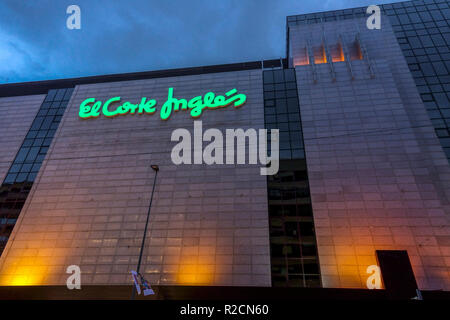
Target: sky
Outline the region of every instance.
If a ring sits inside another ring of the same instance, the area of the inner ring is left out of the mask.
[[[286,16],[292,15],[364,6],[375,4],[370,0],[177,0],[0,0],[0,84],[118,73],[145,71],[273,59],[285,57],[286,39]],[[67,6],[77,4],[81,10],[81,29],[69,30],[65,24],[70,14],[66,13]],[[394,0],[376,1],[376,4],[399,2]]]

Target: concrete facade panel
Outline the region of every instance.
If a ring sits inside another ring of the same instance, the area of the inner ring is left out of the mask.
[[[231,106],[223,109],[205,110],[199,120],[203,121],[203,131],[209,128],[228,129],[264,128],[264,120],[261,70],[254,70],[77,86],[39,174],[0,262],[0,284],[8,284],[22,281],[29,284],[64,285],[68,276],[65,269],[70,265],[79,265],[82,273],[82,284],[126,284],[132,281],[130,271],[136,268],[154,177],[150,164],[158,164],[160,168],[157,178],[141,272],[151,284],[235,285],[271,286],[266,177],[260,175],[260,165],[208,165],[204,164],[176,165],[171,162],[171,151],[177,142],[171,142],[171,132],[178,128],[185,128],[192,133],[194,120],[185,109],[175,113],[165,122],[159,118],[160,108],[167,98],[168,88],[174,87],[174,97],[189,99],[211,91],[221,95],[233,88],[247,95],[247,103],[238,109]],[[123,101],[139,102],[142,96],[158,100],[157,111],[154,115],[129,115],[112,118],[80,119],[78,115],[80,102],[92,97],[102,101],[119,95]]]

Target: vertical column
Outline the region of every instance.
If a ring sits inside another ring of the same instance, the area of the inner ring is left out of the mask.
[[[311,204],[303,138],[299,108],[295,69],[280,69],[263,72],[264,83],[265,123],[266,129],[280,129],[280,169],[277,175],[268,177],[269,214],[272,276],[272,286],[285,287],[320,287],[321,283],[313,218]]]

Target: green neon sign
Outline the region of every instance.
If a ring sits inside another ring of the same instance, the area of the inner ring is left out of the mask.
[[[168,88],[168,98],[162,106],[160,112],[160,118],[163,120],[168,120],[173,112],[177,112],[180,110],[190,110],[190,117],[195,118],[200,117],[204,109],[212,109],[223,108],[233,104],[236,109],[246,103],[246,95],[241,93],[237,95],[237,89],[232,89],[223,95],[216,95],[212,92],[208,92],[203,96],[197,96],[189,100],[175,98],[173,95],[173,88]],[[140,103],[134,104],[128,101],[120,104],[121,97],[113,97],[103,103],[95,98],[90,98],[86,99],[80,104],[79,113],[79,117],[83,119],[95,118],[99,117],[101,113],[106,117],[110,118],[122,115],[131,114],[154,114],[156,110],[157,101],[153,99],[149,99],[142,97]]]

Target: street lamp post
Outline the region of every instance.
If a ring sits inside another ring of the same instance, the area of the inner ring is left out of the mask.
[[[141,245],[139,258],[138,260],[137,269],[136,271],[139,276],[139,274],[143,253],[146,237],[149,220],[152,203],[155,187],[157,176],[159,170],[159,166],[157,165],[151,165],[151,167],[155,172],[155,174],[153,184],[151,197],[146,220],[144,232]],[[131,300],[134,300],[135,296],[135,289],[133,285],[133,288]]]

